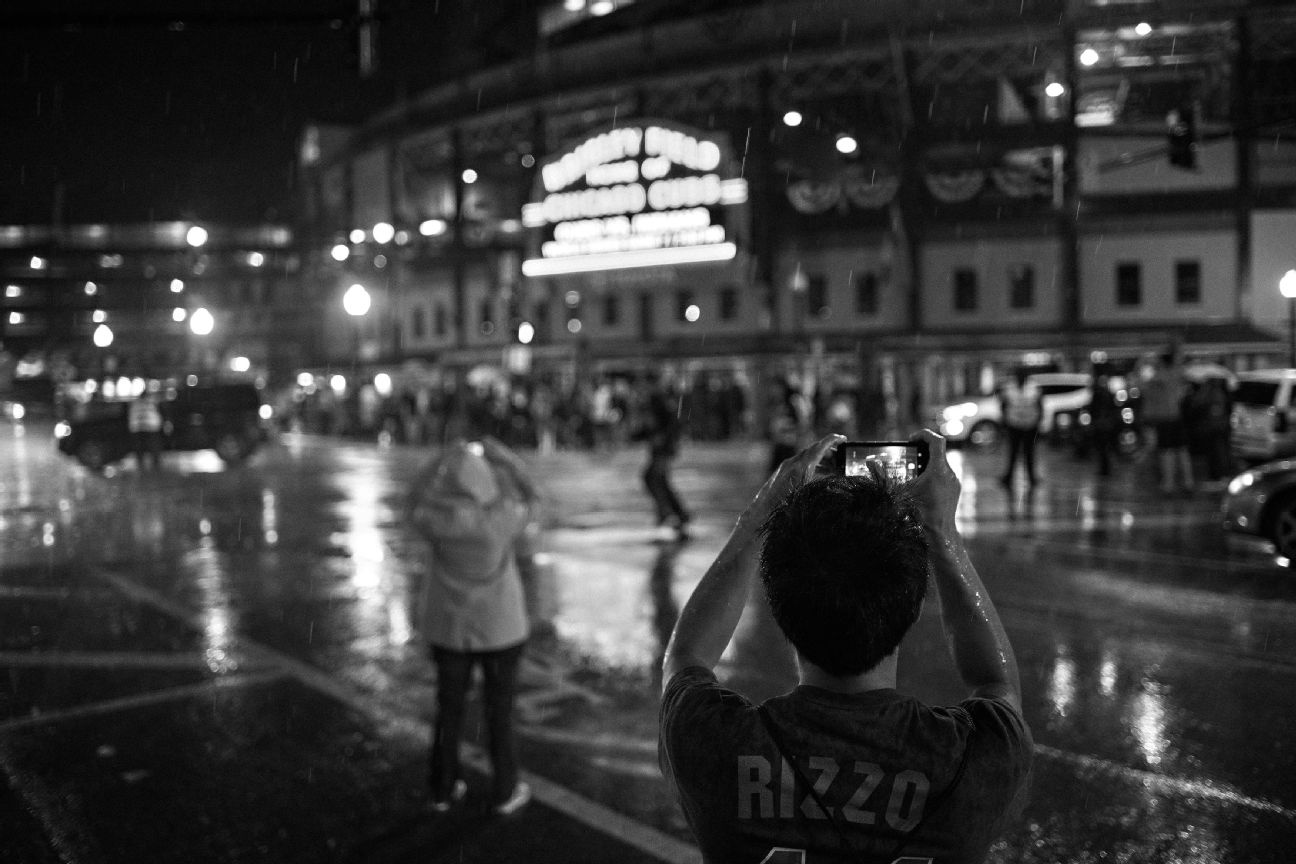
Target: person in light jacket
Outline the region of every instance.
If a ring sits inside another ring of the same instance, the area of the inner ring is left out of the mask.
[[[429,645],[437,673],[437,712],[427,771],[434,811],[443,812],[466,797],[467,785],[461,774],[459,748],[468,688],[475,665],[481,664],[484,680],[483,706],[493,772],[492,807],[501,816],[516,812],[530,800],[531,788],[519,779],[511,717],[519,666],[529,632],[524,590],[517,563],[518,545],[522,543],[538,495],[522,461],[499,442],[488,438],[481,442],[453,442],[416,477],[409,499],[408,519],[431,546],[431,559],[419,581],[415,612],[416,627]]]

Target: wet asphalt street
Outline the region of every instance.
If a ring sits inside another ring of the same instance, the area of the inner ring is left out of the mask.
[[[675,616],[764,472],[762,444],[686,445],[675,482],[698,517],[696,536],[683,545],[657,535],[639,480],[641,452],[526,454],[548,495],[546,542],[559,588],[553,634],[528,649],[519,704],[521,755],[537,801],[507,820],[485,816],[481,749],[470,744],[471,789],[466,808],[445,817],[430,813],[421,779],[435,680],[409,625],[408,588],[422,549],[399,519],[405,483],[427,451],[289,435],[232,470],[210,453],[168,455],[163,471],[140,474],[131,463],[96,476],[55,452],[47,425],[0,426],[0,803],[0,862],[669,862],[698,860],[687,830],[656,766],[656,665]],[[1003,454],[953,453],[964,483],[962,529],[1017,650],[1037,755],[1032,801],[1023,817],[991,852],[995,862],[1287,862],[1296,846],[1296,575],[1256,543],[1225,536],[1218,527],[1218,491],[1167,499],[1156,492],[1146,464],[1129,462],[1103,482],[1066,452],[1044,450],[1041,486],[1008,494],[995,480]],[[786,688],[793,673],[780,639],[756,602],[745,617],[722,671],[732,684],[757,698]],[[899,684],[932,701],[961,699],[930,605],[902,652]]]

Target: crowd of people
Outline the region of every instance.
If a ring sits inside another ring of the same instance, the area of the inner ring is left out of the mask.
[[[548,451],[555,449],[601,449],[628,444],[650,410],[650,398],[655,386],[648,376],[596,375],[568,384],[551,377],[498,375],[401,386],[382,396],[371,385],[339,396],[326,388],[287,391],[275,411],[284,424],[309,432],[367,437],[380,436],[399,444],[441,444],[465,437],[491,435],[509,446]],[[703,376],[688,383],[666,382],[673,391],[687,397],[683,421],[692,440],[727,440],[750,433],[755,408],[749,390],[731,377]]]
[[[509,446],[547,453],[556,450],[598,450],[629,446],[654,418],[654,398],[664,389],[676,400],[680,436],[692,441],[773,440],[780,460],[819,432],[862,433],[880,426],[884,406],[854,385],[808,380],[797,374],[776,375],[759,385],[733,374],[703,372],[687,377],[650,371],[631,374],[596,374],[574,380],[554,376],[494,374],[397,385],[382,395],[371,385],[338,393],[327,387],[291,388],[280,393],[274,412],[283,428],[307,432],[367,438],[412,445],[442,445],[459,439],[489,435]]]
[[[1236,468],[1230,449],[1232,402],[1231,378],[1226,368],[1212,364],[1189,367],[1174,349],[1146,357],[1118,378],[1105,364],[1093,367],[1087,410],[1088,424],[1081,433],[1079,452],[1093,454],[1099,477],[1112,476],[1117,456],[1139,452],[1148,453],[1161,493],[1192,493],[1204,480],[1213,482],[1228,478]],[[998,388],[1004,429],[1008,444],[1004,470],[1000,479],[1011,490],[1015,469],[1020,462],[1032,488],[1038,480],[1035,451],[1044,418],[1043,393],[1031,382],[1027,368],[1019,368]],[[1124,429],[1133,433],[1139,446],[1122,446],[1119,436]],[[1123,399],[1117,399],[1116,390],[1124,391]]]

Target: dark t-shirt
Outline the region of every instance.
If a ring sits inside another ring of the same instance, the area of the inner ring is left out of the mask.
[[[791,850],[767,859],[772,862],[888,864],[899,855],[946,864],[980,863],[1007,820],[1019,810],[1030,778],[1032,738],[1019,712],[1001,699],[972,698],[950,708],[929,707],[890,688],[846,695],[806,685],[765,702],[766,711],[802,772],[847,835],[844,839],[781,756],[751,701],[720,685],[711,670],[693,666],[676,673],[665,690],[660,713],[659,757],[664,774],[673,780],[688,821],[708,864],[760,864],[775,849]],[[924,820],[924,811],[952,782],[965,758],[964,772],[947,800],[938,801]]]

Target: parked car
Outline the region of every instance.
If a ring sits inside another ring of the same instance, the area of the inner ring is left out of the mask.
[[[1250,463],[1260,463],[1278,458],[1296,455],[1296,405],[1292,404],[1296,384],[1296,368],[1275,368],[1248,371],[1237,374],[1237,383],[1232,393],[1230,448],[1235,457]]]
[[[1272,542],[1277,552],[1289,559],[1296,560],[1296,460],[1287,459],[1268,462],[1241,472],[1229,481],[1222,502],[1223,525],[1226,530],[1264,538]]]
[[[935,428],[949,441],[983,447],[995,445],[1002,433],[1002,408],[998,394],[965,397],[935,408],[934,415]],[[1043,372],[1030,375],[1027,380],[1039,388],[1042,396],[1041,434],[1053,436],[1057,427],[1055,421],[1062,414],[1070,414],[1088,404],[1091,376],[1086,373]]]
[[[249,457],[267,437],[268,408],[264,407],[259,390],[249,383],[218,383],[183,386],[168,391],[159,406],[163,419],[163,450],[186,451],[213,449],[226,463],[237,463]],[[80,406],[72,418],[58,422],[54,429],[59,449],[88,467],[97,470],[123,458],[133,451],[128,422],[129,401],[93,401]]]

